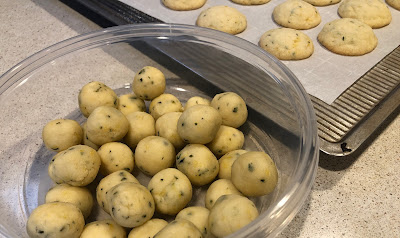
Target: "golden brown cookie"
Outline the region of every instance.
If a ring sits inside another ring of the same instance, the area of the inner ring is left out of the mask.
[[[194,10],[200,8],[205,4],[206,0],[162,0],[162,2],[167,8],[178,11],[185,11]]]
[[[315,6],[326,6],[335,4],[341,1],[342,0],[303,0]]]
[[[377,46],[378,40],[373,31],[371,27],[364,23],[356,19],[348,18],[343,18],[332,21],[326,24],[321,31],[318,36],[318,40],[324,47],[333,52],[338,54],[352,56],[356,56],[365,54],[371,52]]]
[[[302,0],[289,0],[280,4],[274,8],[273,13],[273,17],[276,23],[284,27],[301,30],[310,29],[318,25],[321,21],[321,17],[319,13],[315,7],[308,3]]]

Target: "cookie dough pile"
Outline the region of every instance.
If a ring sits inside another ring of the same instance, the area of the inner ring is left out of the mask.
[[[153,237],[224,237],[247,225],[259,215],[259,211],[249,197],[262,196],[272,193],[278,183],[278,171],[273,161],[266,153],[258,151],[247,151],[243,149],[245,136],[239,128],[246,122],[248,114],[246,103],[237,93],[227,92],[215,95],[211,100],[200,97],[191,97],[184,106],[174,95],[164,93],[166,85],[164,74],[156,68],[147,65],[135,75],[132,85],[133,94],[117,96],[114,91],[103,83],[93,82],[84,85],[79,94],[79,108],[87,120],[82,126],[70,119],[59,119],[48,122],[43,129],[43,140],[46,147],[57,153],[48,164],[48,175],[57,184],[47,192],[45,202],[33,211],[27,222],[27,232],[30,237]],[[109,219],[85,223],[96,205],[110,215]],[[204,200],[205,207],[189,205],[195,195],[195,190],[207,189]],[[143,186],[132,173],[135,167],[150,179],[148,186]],[[85,187],[93,183],[96,177],[100,178],[94,195]],[[169,223],[162,218],[166,215],[174,217],[173,221]],[[150,101],[147,113],[145,100]]]
[[[316,7],[322,7],[339,3],[342,0],[286,0],[274,8],[272,15],[273,21],[281,28],[270,29],[260,36],[259,46],[266,51],[282,60],[300,60],[308,58],[314,53],[314,44],[316,40],[328,50],[337,54],[349,56],[358,56],[366,54],[374,50],[378,44],[378,40],[372,29],[380,28],[390,24],[392,18],[390,10],[382,0],[343,0],[338,9],[338,15],[343,19],[339,19],[326,23],[318,35],[317,39],[312,39],[305,33],[301,30],[308,30],[317,27],[321,22],[321,17]],[[201,11],[197,18],[196,25],[217,30],[235,35],[245,31],[248,26],[246,16],[233,7],[219,5],[209,7]],[[163,0],[164,7],[174,10],[185,11],[198,9],[204,6],[206,0],[181,0],[175,1]],[[251,5],[262,5],[271,1],[269,0],[231,0],[231,2],[251,8]],[[400,0],[386,0],[386,3],[395,9],[400,10]],[[185,7],[177,7],[177,5],[185,5]]]

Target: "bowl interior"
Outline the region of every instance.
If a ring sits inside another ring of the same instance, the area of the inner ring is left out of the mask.
[[[289,70],[275,59],[250,43],[232,36],[211,30],[181,25],[146,24],[142,25],[117,27],[77,37],[57,44],[34,55],[13,68],[0,78],[0,107],[3,112],[0,116],[2,122],[0,156],[3,164],[0,169],[1,186],[0,201],[0,233],[7,237],[25,237],[25,221],[32,210],[44,201],[45,194],[53,184],[47,173],[48,164],[54,154],[44,147],[41,137],[41,130],[48,121],[58,118],[70,118],[82,123],[86,120],[79,112],[77,97],[81,87],[91,81],[100,81],[112,88],[120,95],[131,93],[130,85],[136,72],[144,66],[149,65],[159,68],[165,74],[167,81],[166,93],[171,93],[178,97],[183,104],[192,96],[202,96],[211,99],[215,94],[226,91],[234,91],[243,97],[247,104],[249,111],[248,121],[240,128],[246,136],[244,148],[248,150],[262,150],[270,154],[277,166],[279,173],[279,184],[272,194],[257,198],[251,198],[256,204],[261,213],[260,217],[234,235],[242,237],[253,235],[264,237],[277,234],[293,218],[308,194],[313,180],[318,159],[315,120],[310,102],[301,86]],[[194,198],[190,205],[203,205],[206,187],[194,189]],[[101,209],[95,209],[88,221],[109,217]],[[147,185],[150,178],[135,170],[134,175],[138,177],[143,185]],[[94,192],[95,184],[88,186]],[[170,220],[174,217],[162,217]]]

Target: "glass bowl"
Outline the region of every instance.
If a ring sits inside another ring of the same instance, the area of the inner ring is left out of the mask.
[[[72,38],[54,45],[35,54],[20,63],[0,77],[0,87],[1,128],[0,137],[0,234],[6,237],[26,237],[25,224],[33,209],[44,202],[44,197],[47,191],[53,184],[47,173],[47,165],[54,154],[45,148],[41,138],[42,128],[48,121],[59,118],[70,118],[82,123],[86,120],[80,113],[77,100],[77,96],[82,86],[91,81],[100,81],[112,88],[119,94],[131,93],[130,84],[135,73],[144,66],[149,65],[159,68],[167,76],[167,92],[175,94],[184,104],[188,98],[196,95],[211,98],[218,93],[231,90],[242,96],[247,104],[249,112],[248,121],[240,128],[246,136],[244,148],[250,150],[262,150],[271,155],[279,171],[279,182],[273,193],[259,198],[252,198],[260,212],[260,217],[230,237],[272,237],[277,235],[291,220],[299,210],[310,192],[314,179],[318,162],[318,144],[316,124],[312,105],[307,94],[295,76],[281,62],[258,47],[242,39],[223,33],[193,26],[168,24],[140,24],[114,27]],[[204,204],[204,192],[206,188],[194,188],[194,197],[190,205]],[[108,216],[96,208],[88,221]],[[135,172],[145,186],[150,178]],[[92,185],[92,192],[96,186]]]

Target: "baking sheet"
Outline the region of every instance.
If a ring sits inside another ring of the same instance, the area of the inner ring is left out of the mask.
[[[343,56],[335,54],[327,50],[320,45],[317,40],[317,35],[325,24],[333,20],[340,18],[336,12],[340,3],[334,5],[322,7],[316,7],[320,14],[322,19],[321,23],[316,27],[312,29],[303,31],[313,40],[315,50],[313,55],[308,59],[297,61],[283,61],[299,79],[308,93],[325,102],[330,104],[360,77],[400,44],[400,11],[394,9],[389,6],[392,16],[392,22],[387,26],[380,29],[373,29],[378,39],[378,45],[376,49],[370,53],[363,56]],[[272,19],[272,13],[275,6],[286,0],[273,0],[267,4],[255,6],[244,6],[233,3],[228,0],[208,0],[206,4],[201,8],[193,11],[174,11],[167,8],[162,4],[161,0],[120,0],[120,1],[161,20],[168,23],[175,23],[195,25],[196,20],[200,12],[212,6],[223,5],[234,7],[247,16],[248,26],[244,32],[236,35],[257,45],[261,35],[268,30],[279,27]]]

